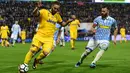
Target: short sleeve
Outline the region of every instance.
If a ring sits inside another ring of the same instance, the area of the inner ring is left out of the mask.
[[[58,23],[62,22],[62,19],[59,13],[57,13],[56,16],[57,22],[60,22]]]
[[[94,25],[97,25],[98,23],[98,18],[95,18],[93,22]]]
[[[48,14],[47,15],[47,10],[45,9],[41,9],[40,11],[39,9],[40,17],[45,18],[46,18]]]

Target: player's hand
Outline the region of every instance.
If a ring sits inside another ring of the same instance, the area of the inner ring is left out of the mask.
[[[37,7],[39,7],[39,9],[42,5],[42,4],[41,0],[38,2],[37,3]]]
[[[60,38],[58,38],[56,42],[57,45],[60,41]]]
[[[73,21],[73,19],[68,19],[68,23],[69,22]]]

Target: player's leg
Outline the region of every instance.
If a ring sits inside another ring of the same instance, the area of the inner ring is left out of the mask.
[[[41,52],[38,56],[38,57],[34,59],[33,68],[34,69],[36,69],[38,64],[40,63],[38,62],[45,58],[47,57],[45,56],[49,56],[48,55],[51,51],[52,50],[53,42],[55,40],[51,40],[48,42],[49,41],[45,42],[44,42],[42,51]],[[48,38],[48,40],[49,40],[49,39]]]
[[[39,49],[41,45],[42,47],[42,43],[38,40],[36,40],[38,39],[34,37],[36,36],[34,36],[31,47],[27,54],[26,55],[24,62],[26,64],[28,64],[31,59],[34,55],[34,54],[37,55],[35,54]]]
[[[22,44],[25,44],[25,39],[22,39]]]
[[[120,43],[122,43],[122,38],[123,40],[122,34],[121,36]]]
[[[5,46],[5,39],[3,37],[2,40],[1,45],[4,46]]]
[[[60,41],[60,46],[65,46],[64,34],[64,31],[61,32]]]
[[[88,45],[84,48],[86,49],[81,56],[80,60],[75,64],[75,67],[79,67],[83,62],[84,59],[96,48],[98,44],[96,42],[93,38],[91,38],[88,43]]]
[[[127,42],[127,39],[125,34],[124,37],[125,42]]]
[[[74,33],[73,40],[73,44],[75,48],[75,42],[77,38],[77,31],[75,31]]]
[[[5,44],[7,47],[11,44],[8,42],[8,39],[5,39]]]
[[[18,35],[14,35],[13,42],[12,46],[13,45],[14,46],[16,42],[17,38]]]
[[[96,64],[97,61],[101,58],[104,53],[108,48],[109,44],[109,41],[105,40],[106,41],[101,40],[99,41],[97,42],[99,42],[99,46],[100,50],[99,51],[96,55],[96,56],[90,65],[91,68],[95,68]]]
[[[71,49],[75,48],[74,47],[74,38],[73,40],[74,35],[73,31],[70,30],[70,36],[71,40],[70,38]]]

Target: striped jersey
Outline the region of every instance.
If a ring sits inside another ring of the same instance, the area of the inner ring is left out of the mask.
[[[96,40],[109,40],[110,39],[110,35],[111,27],[117,28],[117,23],[115,19],[109,16],[105,17],[107,18],[102,18],[102,16],[97,16],[99,17],[95,18],[93,24],[94,22],[94,25],[98,26],[96,27],[96,31],[95,36],[94,36]]]

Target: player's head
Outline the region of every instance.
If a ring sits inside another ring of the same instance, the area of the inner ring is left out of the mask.
[[[18,21],[15,21],[15,24],[18,24]]]
[[[101,16],[103,17],[107,17],[109,15],[109,11],[108,7],[105,6],[101,8]]]
[[[72,14],[71,17],[72,19],[76,19],[76,15],[74,14]]]
[[[53,14],[57,13],[59,11],[60,7],[60,3],[57,1],[55,2],[53,2],[51,8]]]

